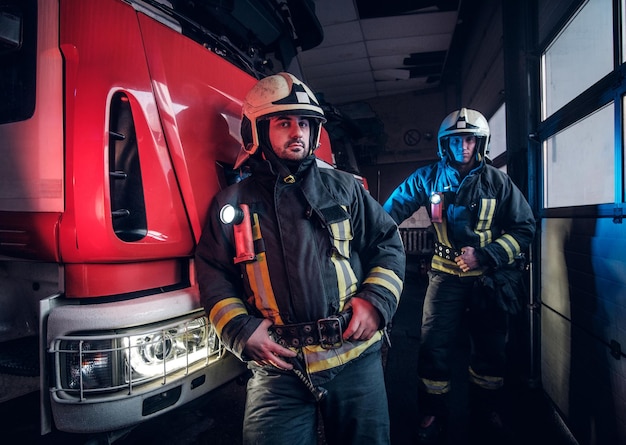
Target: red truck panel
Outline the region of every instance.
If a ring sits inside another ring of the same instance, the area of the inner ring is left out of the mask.
[[[6,212],[0,230],[1,252],[19,257],[58,262],[65,266],[65,292],[68,297],[89,297],[144,290],[177,284],[188,275],[183,270],[199,238],[210,200],[220,188],[220,165],[233,165],[240,148],[239,131],[242,99],[257,80],[208,49],[121,1],[61,0],[59,42],[64,64],[65,124],[64,176],[63,181],[64,209],[59,212]],[[114,229],[110,178],[112,145],[109,125],[113,114],[115,98],[121,97],[130,110],[139,161],[145,213],[145,228],[132,238],[123,238]],[[324,131],[317,156],[332,164],[329,136]],[[140,273],[142,267],[158,273]]]
[[[96,0],[63,0],[61,4],[61,46],[66,63],[66,210],[60,223],[60,249],[62,261],[68,263],[104,263],[149,260],[188,255],[193,250],[193,241],[160,122],[144,51],[136,13],[132,7],[121,2],[100,2]],[[143,175],[149,235],[136,242],[124,242],[117,237],[112,229],[108,171],[108,117],[110,98],[118,90],[124,90],[129,98],[134,117]]]
[[[176,176],[184,199],[195,239],[199,239],[207,208],[211,198],[219,189],[218,174],[215,162],[233,164],[241,146],[239,132],[242,100],[256,80],[205,48],[139,13],[140,24],[157,103]]]

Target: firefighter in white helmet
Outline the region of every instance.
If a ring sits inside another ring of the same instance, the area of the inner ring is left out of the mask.
[[[435,249],[429,273],[429,283],[424,302],[418,359],[420,424],[418,434],[421,443],[437,443],[448,419],[447,396],[451,388],[450,357],[467,313],[472,347],[469,366],[470,396],[474,425],[494,434],[502,434],[499,401],[504,380],[506,340],[510,315],[519,312],[522,289],[522,273],[516,265],[531,243],[535,232],[535,221],[532,210],[521,192],[506,174],[492,166],[487,157],[490,131],[487,120],[479,111],[463,108],[450,114],[442,121],[438,136],[439,162],[418,169],[395,189],[383,206],[398,224],[423,206],[428,210],[436,236]]]
[[[243,432],[243,444],[290,445],[294,444],[317,445],[317,411],[322,414],[327,444],[389,444],[389,418],[381,358],[381,345],[385,328],[395,313],[403,285],[405,256],[395,222],[351,174],[317,166],[314,152],[318,145],[324,114],[311,89],[290,73],[280,73],[260,80],[249,92],[243,105],[242,134],[244,151],[237,164],[248,163],[252,175],[220,192],[212,202],[207,223],[196,251],[198,281],[204,307],[224,344],[236,355],[247,363],[253,374],[248,383]]]

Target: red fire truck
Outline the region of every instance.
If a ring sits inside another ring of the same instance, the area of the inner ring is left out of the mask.
[[[244,372],[244,366],[222,347],[200,305],[192,257],[212,195],[238,177],[232,166],[240,149],[239,128],[242,98],[253,84],[274,67],[294,72],[295,54],[320,44],[323,35],[310,0],[1,0],[0,11],[0,402],[30,391],[41,391],[42,434],[55,430],[85,434],[123,430],[194,400]],[[329,137],[325,134],[318,157],[332,167]]]

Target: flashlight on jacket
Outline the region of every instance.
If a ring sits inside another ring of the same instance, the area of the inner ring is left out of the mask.
[[[431,209],[431,221],[435,223],[443,223],[443,206],[444,204],[443,193],[439,192],[433,192],[430,197]]]
[[[254,245],[251,225],[249,208],[247,204],[241,204],[238,206],[227,204],[219,211],[219,218],[224,224],[233,226],[236,255],[234,259],[235,264],[248,261],[252,261],[255,257]]]

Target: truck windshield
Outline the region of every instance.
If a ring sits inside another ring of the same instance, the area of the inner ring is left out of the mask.
[[[4,0],[0,5],[0,124],[28,119],[33,115],[35,106],[36,56],[36,0]]]

